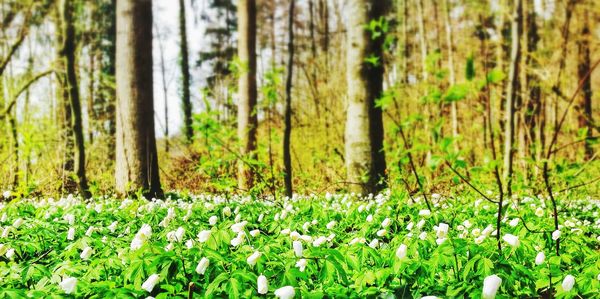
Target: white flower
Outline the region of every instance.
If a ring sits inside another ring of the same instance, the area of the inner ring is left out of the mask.
[[[258,251],[255,251],[254,253],[247,258],[247,262],[249,265],[254,266],[257,262],[259,258],[260,258],[262,254]]]
[[[545,260],[545,256],[544,252],[539,252],[536,256],[535,260],[535,264],[537,265],[541,265],[544,261]]]
[[[366,221],[369,222],[369,223],[373,221],[373,216],[374,215],[370,214],[366,217]]]
[[[3,192],[3,197],[6,199],[10,198],[11,194],[11,193],[12,192],[7,190]]]
[[[425,220],[423,219],[421,219],[417,224],[417,228],[421,229],[424,225],[425,224]]]
[[[9,248],[5,254],[6,258],[11,259],[13,258],[15,254],[15,250],[14,248],[10,248],[10,250]]]
[[[90,226],[86,231],[85,235],[89,237],[91,237],[94,231],[95,231],[95,227],[94,226]]]
[[[420,238],[418,239],[425,240],[427,237],[427,232],[424,232],[424,231],[420,233],[418,237]]]
[[[257,279],[257,285],[258,293],[261,294],[267,294],[268,292],[268,283],[267,278],[263,275],[261,274]]]
[[[382,229],[376,232],[377,236],[382,237],[386,235],[387,234],[387,230],[386,229]]]
[[[289,228],[287,228],[282,230],[281,229],[280,234],[285,235],[289,235],[291,231]]]
[[[411,231],[414,225],[414,224],[411,220],[411,223],[410,221],[406,227],[406,230],[410,231],[410,229]]]
[[[144,243],[144,240],[140,237],[136,235],[132,241],[130,245],[130,249],[132,250],[136,250],[142,247]]]
[[[419,216],[423,216],[425,217],[430,216],[431,212],[430,210],[426,209],[422,210],[419,211]]]
[[[218,221],[218,217],[213,215],[213,217],[212,215],[209,219],[209,224],[212,226],[216,225],[217,221]]]
[[[569,274],[564,279],[562,283],[562,287],[565,292],[569,292],[573,287],[575,283],[575,277]]]
[[[234,238],[233,238],[230,243],[232,247],[233,246],[236,247],[240,245],[243,241],[243,237],[238,236]]]
[[[198,264],[195,270],[196,272],[197,273],[203,276],[210,263],[210,261],[205,257],[203,257]]]
[[[74,227],[70,227],[67,233],[67,240],[74,240],[75,233],[75,229]]]
[[[519,222],[519,218],[516,218],[512,219],[509,223],[510,226],[513,227],[517,226]]]
[[[376,239],[374,239],[367,245],[370,247],[374,249],[376,249],[379,245],[379,240],[375,238]]]
[[[258,223],[259,221],[259,223],[263,221],[264,217],[264,214],[261,213],[258,218],[257,221]]]
[[[467,229],[471,227],[472,225],[468,219],[464,221],[463,224]]]
[[[116,230],[118,223],[119,222],[115,221],[111,223],[108,227],[108,228],[112,234],[113,232],[114,234],[115,229]]]
[[[155,286],[159,281],[160,278],[158,274],[153,274],[142,284],[141,288],[147,291],[148,292],[152,292],[152,291]]]
[[[600,272],[597,277],[597,281],[598,279],[600,282]]]
[[[70,214],[65,214],[63,217],[64,220],[68,222],[69,225],[73,225],[74,223],[75,217],[74,215],[69,213]]]
[[[401,244],[397,249],[395,254],[397,258],[402,259],[406,257],[407,255],[407,245],[403,244]]]
[[[240,222],[236,223],[231,226],[231,230],[235,233],[238,233],[242,231],[247,224],[249,222],[245,221]]]
[[[361,238],[357,237],[358,238],[353,238],[349,243],[350,247],[351,246],[358,243],[365,243],[366,241],[366,239],[365,238]]]
[[[91,256],[93,252],[92,248],[88,246],[86,247],[85,247],[80,255],[80,258],[83,260],[88,260]]]
[[[330,230],[332,229],[336,226],[337,222],[334,220],[330,222],[326,225],[326,228]]]
[[[440,299],[439,297],[435,296],[423,296],[425,297],[421,297],[421,299]]]
[[[211,233],[211,231],[209,230],[204,230],[200,232],[199,232],[197,236],[200,243],[204,243],[209,240]]]
[[[168,252],[172,250],[173,250],[174,246],[173,243],[170,243],[164,247],[164,250]]]
[[[305,259],[300,259],[296,262],[295,266],[299,269],[300,272],[304,272],[307,265],[307,260]]]
[[[322,236],[318,237],[313,243],[314,248],[315,247],[319,247],[320,246],[327,241],[327,238]]]
[[[561,235],[561,231],[559,230],[555,230],[552,234],[552,238],[553,240],[557,240],[559,239]]]
[[[302,257],[303,255],[303,246],[301,242],[299,241],[293,241],[293,247],[294,253],[296,257]]]
[[[535,215],[539,217],[543,217],[544,215],[544,210],[540,207],[538,207],[535,211]]]
[[[447,239],[448,238],[437,238],[436,240],[436,244],[439,245],[443,244]]]
[[[445,223],[440,223],[438,226],[437,232],[437,236],[438,238],[442,238],[446,237],[447,234],[449,229],[449,225]]]
[[[479,237],[475,238],[475,242],[476,244],[480,244],[484,242],[483,241],[487,238],[486,237],[485,235],[480,235],[482,236],[477,236]]]
[[[518,236],[517,236],[510,234],[506,234],[503,236],[503,240],[513,247],[518,247],[520,243]]]
[[[193,246],[194,244],[192,239],[188,239],[185,243],[186,248],[189,249],[193,248]]]
[[[292,240],[298,240],[301,236],[301,234],[296,231],[292,231],[289,235]]]
[[[231,209],[227,206],[223,208],[223,215],[227,217],[231,216]]]
[[[291,286],[285,286],[276,290],[275,290],[274,294],[277,298],[284,299],[290,299],[294,297],[295,295],[295,291],[293,287]]]
[[[67,277],[60,282],[59,285],[63,291],[67,294],[71,294],[75,292],[77,283],[77,278],[71,277]]]
[[[391,223],[391,220],[389,218],[385,218],[382,222],[381,225],[383,228],[387,228]]]
[[[16,219],[13,223],[13,227],[18,228],[21,224],[22,226],[23,220],[22,218],[21,218]]]
[[[237,214],[236,212],[236,217],[234,218],[234,222],[240,222],[241,218],[241,214]],[[237,212],[237,207],[236,210]]]
[[[255,230],[250,231],[250,235],[253,237],[255,237],[259,235],[260,235],[260,231],[259,229],[255,229]]]
[[[495,275],[488,276],[484,279],[483,290],[482,295],[483,299],[491,299],[495,298],[497,291],[500,286],[502,282],[501,278],[494,274]]]

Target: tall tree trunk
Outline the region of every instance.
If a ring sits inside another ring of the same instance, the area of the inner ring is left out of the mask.
[[[192,117],[192,106],[190,98],[190,81],[189,60],[187,34],[185,0],[179,0],[179,4],[180,8],[179,13],[180,46],[180,54],[181,80],[182,88],[181,92],[184,121],[184,133],[186,140],[186,142],[191,143],[193,138]]]
[[[519,78],[520,43],[520,37],[522,17],[522,0],[513,0],[514,5],[512,17],[511,34],[511,52],[508,79],[506,90],[505,119],[505,126],[504,130],[505,134],[504,145],[504,179],[506,183],[507,196],[511,197],[512,189],[513,163],[514,149],[513,145],[514,141],[515,106],[516,98],[518,94]]]
[[[16,109],[13,109],[13,111],[8,118],[10,126],[10,130],[13,143],[12,148],[14,157],[13,176],[12,184],[13,188],[17,188],[19,185],[19,166],[20,162],[18,132],[16,118]]]
[[[143,190],[144,195],[150,197],[162,197],[162,190],[160,184],[154,125],[152,54],[152,0],[118,0],[116,10],[117,14],[116,59],[117,105],[116,160],[116,192],[123,194]]]
[[[540,84],[532,72],[523,70],[526,74],[526,80],[523,84],[525,89],[525,93],[529,97],[526,104],[526,110],[524,116],[524,121],[527,139],[526,146],[527,156],[532,159],[537,159],[537,151],[539,139],[538,132],[542,115],[542,109]],[[523,31],[524,39],[527,43],[527,55],[524,55],[524,64],[527,70],[532,69],[536,69],[540,66],[537,60],[532,58],[536,51],[539,40],[536,18],[536,14],[533,0],[526,0],[527,4],[523,14],[527,19],[525,23],[528,28]],[[537,168],[533,168],[533,173],[536,174]]]
[[[79,190],[80,194],[86,198],[90,196],[87,180],[86,173],[85,143],[84,136],[81,105],[76,70],[77,67],[75,59],[75,53],[76,49],[74,19],[73,21],[74,5],[73,0],[61,0],[62,30],[62,34],[64,38],[61,53],[62,58],[66,66],[66,75],[65,82],[69,101],[72,117],[71,124],[75,142],[75,169],[77,177]]]
[[[579,105],[578,123],[580,129],[587,129],[586,136],[587,140],[584,142],[585,160],[590,159],[593,155],[593,150],[591,140],[593,131],[592,120],[592,100],[593,96],[592,92],[591,79],[589,75],[591,65],[590,52],[590,41],[591,39],[589,13],[589,5],[584,7],[583,12],[583,19],[581,33],[577,44],[578,48],[578,72],[579,82],[583,81],[581,101]]]
[[[87,100],[88,122],[88,139],[90,144],[93,144],[94,140],[94,123],[97,118],[95,114],[94,106],[95,94],[95,58],[95,49],[92,42],[90,43],[88,56],[89,60],[88,79],[88,96]]]
[[[238,108],[238,136],[241,146],[240,148],[243,158],[253,160],[255,157],[257,126],[257,113],[256,109],[257,99],[256,74],[256,0],[240,0],[237,7],[238,19],[238,57],[242,65],[239,77],[239,86],[238,91],[239,95]],[[254,170],[249,168],[244,161],[239,161],[238,166],[238,184],[240,189],[245,190],[251,188],[254,183]]]
[[[60,129],[60,137],[64,150],[62,154],[61,179],[60,193],[71,193],[75,191],[75,183],[71,178],[75,165],[74,143],[72,127],[72,111],[69,99],[69,91],[67,79],[67,69],[66,60],[63,55],[66,37],[63,29],[65,25],[62,14],[63,7],[60,5],[54,8],[54,15],[58,36],[56,46],[56,62],[55,66],[57,70],[55,74],[56,81],[58,82],[56,90],[57,106],[57,117],[59,121]]]
[[[168,110],[168,85],[166,77],[166,69],[164,53],[164,47],[161,34],[160,35],[158,26],[154,22],[154,28],[157,33],[158,45],[159,45],[160,67],[161,75],[164,106],[164,116],[165,120],[164,127],[164,134],[165,152],[168,153],[169,151],[169,133]]]
[[[383,133],[382,113],[381,109],[375,106],[375,100],[381,96],[383,80],[383,53],[382,49],[383,37],[372,38],[371,33],[363,26],[373,20],[378,20],[385,14],[386,1],[372,0],[352,0],[347,3],[348,22],[347,27],[348,40],[347,51],[347,77],[348,95],[345,142],[347,176],[350,190],[364,194],[369,193],[376,193],[385,187],[386,173],[385,154],[383,148]],[[372,56],[379,57],[379,62],[375,64],[366,62],[366,58]]]
[[[285,124],[283,140],[283,152],[284,172],[284,176],[286,196],[291,198],[293,194],[292,177],[292,169],[290,149],[290,143],[292,126],[291,121],[292,112],[291,103],[292,98],[291,97],[293,73],[294,55],[294,28],[293,26],[294,18],[295,0],[290,0],[288,15],[289,19],[288,26],[288,64],[285,90],[286,94],[285,109],[284,116],[285,114]]]
[[[456,83],[455,74],[454,63],[454,59],[452,27],[450,16],[450,8],[448,4],[448,0],[443,0],[443,11],[445,23],[446,39],[447,46],[448,50],[448,60],[449,82],[452,86]],[[456,101],[451,101],[451,114],[452,136],[457,139],[458,136],[458,124],[457,105]]]
[[[421,52],[422,81],[427,81],[428,77],[427,64],[426,62],[428,53],[427,44],[427,40],[425,34],[425,26],[424,15],[423,0],[416,0],[417,9],[419,40]]]

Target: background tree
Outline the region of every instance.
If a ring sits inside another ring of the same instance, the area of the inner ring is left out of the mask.
[[[117,20],[116,58],[117,106],[116,159],[116,191],[123,194],[142,189],[146,196],[159,197],[163,195],[160,183],[154,125],[152,57],[152,0],[118,0],[116,8]]]
[[[383,21],[386,3],[381,1],[352,0],[347,3],[348,22],[347,27],[348,37],[347,58],[347,75],[348,97],[346,127],[346,162],[348,181],[351,190],[362,193],[376,193],[384,187],[386,177],[385,172],[386,166],[383,145],[383,132],[382,113],[381,109],[375,106],[375,100],[382,95],[383,73],[383,57],[382,52],[383,36],[378,36],[365,25]]]
[[[238,136],[240,144],[240,152],[243,158],[239,163],[238,179],[240,189],[245,190],[251,188],[254,182],[254,170],[250,168],[248,164],[252,165],[255,163],[247,160],[253,160],[255,156],[257,127],[258,123],[256,107],[257,101],[256,72],[256,4],[255,0],[242,0],[238,2],[238,55],[239,60],[238,111]]]

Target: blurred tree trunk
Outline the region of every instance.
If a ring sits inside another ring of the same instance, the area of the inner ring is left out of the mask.
[[[537,150],[539,141],[538,134],[542,111],[541,95],[540,84],[533,73],[533,70],[539,69],[539,63],[533,58],[537,50],[539,40],[538,29],[536,19],[536,13],[534,9],[534,0],[526,0],[524,7],[523,16],[527,19],[524,23],[526,27],[523,31],[524,36],[523,40],[526,44],[522,47],[527,51],[523,58],[525,68],[522,72],[526,73],[525,80],[522,84],[523,88],[523,95],[528,95],[524,117],[524,122],[525,126],[523,129],[526,133],[526,142],[525,144],[526,156],[535,160],[538,156]],[[537,168],[533,167],[533,173],[535,174]]]
[[[288,62],[286,82],[285,88],[286,96],[284,116],[284,122],[285,126],[284,130],[283,145],[284,176],[286,196],[291,198],[293,194],[292,175],[292,167],[290,149],[290,143],[292,126],[291,121],[292,113],[291,102],[292,98],[291,97],[293,73],[294,57],[294,18],[295,0],[290,0],[288,15],[289,20],[288,23]]]
[[[144,195],[148,197],[162,197],[163,193],[160,184],[155,135],[153,100],[152,21],[152,0],[118,0],[116,10],[117,15],[116,58],[117,105],[116,148],[116,191],[121,194],[125,194],[142,190]]]
[[[70,193],[74,192],[75,184],[71,177],[75,167],[74,141],[72,127],[72,112],[69,100],[69,91],[67,79],[67,69],[66,60],[63,53],[66,39],[64,27],[65,26],[62,14],[63,7],[60,5],[53,10],[53,15],[57,30],[56,49],[56,58],[55,67],[57,71],[55,75],[57,82],[56,95],[58,104],[57,106],[60,130],[60,138],[64,148],[62,159],[61,180],[60,193]]]
[[[75,53],[77,47],[76,44],[75,27],[73,15],[74,13],[74,4],[73,0],[61,0],[61,6],[62,30],[63,42],[61,50],[61,58],[66,67],[66,71],[64,81],[65,85],[62,87],[67,90],[62,94],[68,97],[63,100],[69,103],[69,107],[72,117],[70,124],[75,143],[75,155],[74,159],[75,163],[74,167],[76,172],[78,186],[80,194],[86,198],[90,196],[88,189],[86,173],[86,168],[85,145],[81,106],[78,82],[76,71],[77,67]]]
[[[504,178],[506,185],[507,194],[510,198],[512,191],[513,159],[514,151],[515,115],[515,104],[517,100],[519,87],[519,64],[521,52],[520,45],[520,39],[522,16],[522,0],[514,0],[511,30],[511,52],[507,85],[506,92],[504,140]]]
[[[179,4],[180,8],[179,13],[180,46],[180,60],[182,87],[181,91],[184,120],[184,133],[186,140],[186,142],[191,143],[193,138],[192,119],[192,106],[190,98],[190,81],[189,60],[187,34],[185,0],[179,0]]]
[[[371,33],[365,28],[365,24],[380,20],[384,15],[386,7],[386,1],[372,0],[352,0],[347,3],[347,16],[352,16],[348,18],[347,29],[347,79],[348,95],[345,142],[347,176],[351,191],[364,194],[371,193],[376,193],[385,187],[386,173],[385,154],[383,150],[383,133],[382,113],[381,109],[375,106],[375,100],[382,95],[383,73],[383,36],[372,38]],[[379,60],[374,63],[367,62],[366,58],[376,56]]]
[[[256,109],[257,99],[256,72],[256,4],[255,0],[240,0],[237,7],[238,19],[238,55],[241,66],[240,69],[238,94],[239,92],[238,111],[238,136],[241,147],[239,148],[244,159],[250,160],[252,165],[255,158],[257,126],[258,122]],[[255,177],[254,170],[249,167],[244,161],[239,161],[238,168],[238,184],[240,189],[245,190],[249,189],[253,186]]]
[[[592,100],[593,96],[591,82],[591,74],[589,74],[591,66],[590,51],[590,45],[591,35],[590,28],[589,5],[583,6],[583,16],[581,33],[577,44],[578,50],[578,73],[579,81],[583,83],[581,101],[578,106],[579,113],[578,116],[578,120],[579,128],[587,130],[585,138],[587,139],[584,143],[585,159],[588,160],[593,156],[593,151],[591,141],[593,131],[592,106]]]
[[[446,40],[448,51],[448,63],[449,81],[450,85],[454,85],[456,82],[455,76],[454,61],[454,45],[453,40],[452,25],[450,17],[450,7],[447,0],[443,0],[443,13],[445,22]],[[458,136],[458,124],[457,105],[456,101],[451,101],[451,116],[452,136],[457,139]],[[457,146],[457,141],[453,143]]]

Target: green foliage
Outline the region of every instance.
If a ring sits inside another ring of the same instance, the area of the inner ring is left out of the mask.
[[[453,196],[431,195],[436,208],[430,215],[423,214],[424,204],[421,198],[412,199],[395,191],[373,197],[359,198],[345,194],[303,197],[290,201],[253,200],[247,196],[187,196],[171,194],[175,198],[163,201],[104,199],[92,203],[73,198],[14,201],[2,207],[2,223],[6,231],[0,239],[0,296],[64,296],[66,291],[58,284],[69,276],[77,278],[75,297],[145,297],[150,295],[158,298],[187,297],[256,297],[258,275],[267,276],[270,297],[277,288],[289,285],[306,298],[321,298],[328,293],[343,297],[396,296],[480,297],[485,276],[494,274],[503,278],[498,297],[536,297],[549,291],[562,298],[590,297],[599,289],[600,257],[597,253],[597,236],[600,232],[594,222],[599,203],[576,199],[578,194],[569,195],[569,214],[562,217],[561,256],[556,256],[550,233],[529,233],[522,221],[532,230],[553,230],[552,218],[542,199],[524,196],[506,206],[502,233],[518,236],[521,245],[513,248],[503,241],[503,250],[498,252],[492,228],[496,215],[490,203],[468,195]],[[576,277],[575,287],[567,293],[559,284],[568,273]],[[159,274],[158,284],[149,292],[141,286],[153,274]],[[296,256],[292,247],[293,240],[303,243],[302,257]],[[204,273],[197,273],[196,268],[203,257],[210,261]],[[261,255],[253,266],[248,263],[248,257],[257,250]],[[544,252],[547,258],[539,265],[534,262],[538,252]],[[93,250],[89,259],[82,258],[82,250],[88,246]],[[406,245],[406,254],[399,257],[397,251],[401,244]],[[197,234],[202,231],[210,232],[210,237],[201,240]],[[300,258],[307,260],[305,269],[296,265]],[[75,232],[73,240],[66,239],[71,227]],[[152,233],[142,233],[144,224],[148,224]],[[241,236],[241,243],[234,247],[231,241]],[[451,148],[451,141],[443,139],[444,148]],[[140,237],[139,250],[131,245]],[[210,224],[209,217],[217,217],[216,223]],[[241,223],[241,233],[232,226]],[[439,230],[448,223],[448,231]]]

